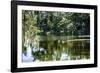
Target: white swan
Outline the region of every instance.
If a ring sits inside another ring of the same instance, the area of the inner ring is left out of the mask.
[[[60,61],[61,60],[62,61],[67,60],[71,59],[70,58],[67,53],[64,53],[64,51],[61,55]]]
[[[22,58],[23,62],[32,62],[36,59],[32,56],[32,53],[31,46],[28,46],[26,52],[26,56],[23,52],[22,56],[24,56]]]

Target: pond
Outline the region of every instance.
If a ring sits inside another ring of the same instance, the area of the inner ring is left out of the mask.
[[[46,37],[40,37],[38,42],[39,44],[39,46],[36,51],[32,51],[32,57],[34,58],[33,62],[40,61],[58,61],[73,60],[88,59],[90,58],[90,40],[89,40],[90,38],[86,36],[87,37],[83,36],[85,37],[79,36],[77,37],[73,36],[75,37],[71,36],[70,37],[66,36],[68,37],[64,36],[52,36],[48,37],[44,36]],[[35,49],[37,48],[32,48]]]

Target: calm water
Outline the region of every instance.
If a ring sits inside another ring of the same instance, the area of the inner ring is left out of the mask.
[[[67,38],[63,37],[41,37],[39,40],[39,48],[43,48],[37,51],[33,52],[32,53],[32,54],[35,59],[34,62],[37,58],[37,60],[42,61],[53,61],[57,60],[55,61],[68,60],[76,60],[85,59],[89,59],[90,57],[90,44],[89,37],[65,37]]]

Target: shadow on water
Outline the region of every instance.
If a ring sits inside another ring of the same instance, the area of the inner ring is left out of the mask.
[[[37,59],[40,61],[57,61],[72,60],[76,60],[85,59],[89,59],[90,57],[90,42],[88,38],[83,38],[83,36],[80,40],[80,38],[75,39],[77,38],[73,39],[73,38],[68,39],[70,38],[63,38],[65,39],[57,37],[56,36],[56,40],[54,37],[49,37],[51,38],[44,38],[46,39],[40,38],[43,39],[39,41],[39,48],[43,48],[44,50],[45,51],[40,51],[32,52],[32,55]]]

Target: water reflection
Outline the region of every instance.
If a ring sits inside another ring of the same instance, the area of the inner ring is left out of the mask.
[[[56,37],[50,38],[52,37],[48,38],[48,37],[44,39],[42,38],[40,39],[38,43],[39,43],[39,47],[37,48],[33,48],[31,47],[32,50],[28,52],[33,52],[31,53],[33,58],[35,59],[31,61],[36,61],[34,62],[39,61],[57,61],[72,60],[76,60],[85,59],[89,59],[90,57],[90,43],[89,38],[84,38],[82,37],[81,39],[77,37],[77,40],[74,36],[74,38],[70,38],[69,40],[68,36],[66,40],[66,38],[63,39],[62,37],[61,39],[59,38],[53,39]]]

